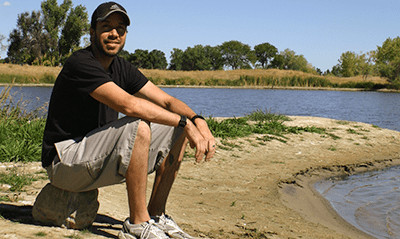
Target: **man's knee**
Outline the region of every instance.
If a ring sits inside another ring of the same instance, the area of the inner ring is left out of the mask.
[[[151,131],[150,126],[148,122],[141,120],[139,123],[135,140],[135,142],[138,141],[145,143],[149,145],[151,141]]]

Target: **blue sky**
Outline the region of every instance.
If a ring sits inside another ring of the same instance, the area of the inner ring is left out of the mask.
[[[132,21],[127,38],[126,50],[133,53],[135,49],[160,50],[164,52],[168,59],[173,48],[178,48],[184,50],[197,44],[214,46],[219,45],[226,41],[237,40],[253,47],[258,44],[268,42],[282,51],[288,48],[303,56],[314,66],[324,71],[337,64],[341,54],[347,51],[352,51],[358,53],[365,53],[382,45],[385,39],[400,36],[400,14],[397,13],[400,8],[400,0],[294,0],[249,0],[245,1],[231,0],[130,0],[119,0],[118,2],[126,8]],[[40,10],[41,0],[0,0],[0,33],[8,38],[10,31],[15,28],[18,14],[27,11]],[[96,7],[104,1],[82,0],[72,0],[75,7],[80,4],[86,7],[90,16]],[[0,56],[5,57],[5,51]]]

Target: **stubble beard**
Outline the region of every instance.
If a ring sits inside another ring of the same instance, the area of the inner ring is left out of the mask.
[[[94,37],[94,44],[97,49],[99,52],[101,54],[108,57],[113,57],[119,54],[122,50],[124,48],[125,42],[121,45],[116,53],[112,53],[108,52],[104,49],[102,44],[101,44],[99,39],[98,38],[96,34]]]

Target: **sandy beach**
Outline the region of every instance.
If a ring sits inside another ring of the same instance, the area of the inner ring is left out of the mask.
[[[245,138],[224,140],[217,139],[219,148],[212,162],[195,164],[191,149],[187,151],[188,156],[183,163],[179,175],[170,195],[166,211],[189,233],[199,238],[368,238],[368,236],[344,221],[314,189],[313,184],[318,181],[331,176],[344,175],[379,169],[400,164],[400,132],[384,129],[368,124],[313,117],[293,117],[285,124],[295,126],[314,126],[327,129],[332,135],[312,133],[288,134],[285,142],[275,140],[262,142],[260,134]],[[0,196],[12,198],[13,202],[0,202],[0,238],[116,238],[122,222],[128,215],[127,197],[124,184],[101,188],[99,198],[100,206],[97,218],[91,229],[83,231],[38,225],[29,214],[36,196],[40,190],[48,181],[44,179],[35,182],[20,193],[13,193],[2,190]],[[46,176],[39,163],[20,164],[2,163],[0,167],[0,173],[10,168],[16,168],[22,172],[38,172]],[[153,175],[149,175],[148,192],[151,190]]]

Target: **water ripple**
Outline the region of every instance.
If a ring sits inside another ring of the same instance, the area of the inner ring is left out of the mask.
[[[365,173],[363,174],[350,176],[346,179],[341,181],[331,180],[321,182],[316,184],[316,188],[326,199],[330,201],[335,210],[348,221],[358,228],[378,238],[400,238],[400,167],[396,166],[385,170]]]

